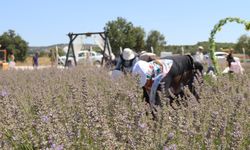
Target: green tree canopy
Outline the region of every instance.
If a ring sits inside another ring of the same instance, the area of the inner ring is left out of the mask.
[[[159,52],[165,49],[165,47],[166,43],[165,38],[159,31],[154,30],[150,32],[148,36],[146,42],[145,39],[146,35],[144,29],[141,27],[137,27],[132,24],[132,22],[128,22],[126,19],[119,17],[118,16],[117,20],[111,21],[108,22],[104,28],[104,30],[108,32],[108,35],[111,46],[113,51],[116,56],[120,53],[120,47],[124,48],[129,47],[127,48],[132,48],[134,51],[139,52],[143,50],[147,50],[148,51],[153,47],[155,51],[156,55],[157,54],[161,53]]]
[[[4,32],[0,37],[0,39],[1,49],[6,49],[8,53],[8,54],[12,51],[14,52],[15,58],[16,60],[20,61],[24,61],[27,55],[28,47],[28,43],[24,40],[23,40],[21,36],[17,35],[14,30],[9,30],[8,32]]]
[[[49,49],[49,53],[48,56],[52,59],[50,60],[55,61],[56,55],[57,55],[56,52],[56,48],[54,47]],[[59,47],[58,46],[58,51],[57,51],[59,56],[63,56],[67,54],[63,51],[63,49]]]
[[[104,30],[108,32],[108,35],[111,46],[113,51],[115,55],[118,55],[120,52],[120,47],[125,48],[127,47],[130,48],[134,49],[135,51],[139,51],[144,48],[145,43],[144,42],[145,33],[143,28],[139,27],[133,27],[135,26],[131,23],[133,22],[128,22],[126,19],[119,17],[118,16],[117,20],[111,21],[108,22],[104,28]]]
[[[154,49],[154,53],[158,54],[158,56],[163,49],[164,51],[164,47],[166,46],[166,43],[164,35],[162,35],[159,31],[153,30],[149,32],[149,34],[146,41],[147,49],[150,50],[152,46]]]
[[[136,51],[137,52],[139,52],[145,49],[145,40],[144,42],[145,34],[145,30],[144,32],[143,28],[139,27],[135,27],[133,30],[135,36],[136,44],[134,48]]]
[[[242,49],[244,48],[245,49],[245,53],[249,55],[250,55],[250,37],[245,34],[241,36],[240,35],[240,39],[239,37],[237,44],[236,42],[235,48],[236,52],[242,53]]]
[[[234,47],[235,45],[235,43],[219,42],[221,43],[216,42],[215,45],[215,51],[221,51],[221,47],[223,49],[229,49]],[[195,51],[197,50],[198,46],[202,46],[204,47],[204,51],[202,52],[207,53],[209,52],[209,47],[210,49],[209,45],[210,46],[208,41],[202,41],[204,42],[199,42],[195,45],[197,45]]]

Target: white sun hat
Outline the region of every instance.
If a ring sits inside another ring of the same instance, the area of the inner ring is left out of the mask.
[[[122,55],[123,59],[128,60],[130,60],[134,58],[135,56],[134,52],[129,48],[125,48],[123,51]]]
[[[153,70],[151,64],[145,61],[139,60],[134,66],[132,72],[133,75],[139,75],[140,77],[139,86],[142,87],[146,84],[147,80],[148,79],[152,76],[152,72]]]
[[[203,46],[200,46],[197,48],[203,50],[204,49]]]

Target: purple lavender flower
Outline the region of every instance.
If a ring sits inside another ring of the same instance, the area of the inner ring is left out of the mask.
[[[173,145],[168,146],[170,147],[164,146],[164,150],[176,150],[177,148],[176,144],[171,144]]]
[[[177,149],[177,145],[175,144],[171,145],[170,145],[169,149],[170,147],[170,150],[176,150]]]
[[[63,150],[64,146],[62,145],[64,144],[56,145],[54,142],[51,147],[56,150]]]
[[[54,150],[56,148],[56,144],[53,143],[51,146]]]
[[[144,123],[139,123],[139,127],[143,129],[146,128],[147,125]]]
[[[171,132],[171,133],[168,134],[168,140],[172,140],[173,139],[175,134]]]
[[[9,95],[9,94],[4,88],[0,93],[1,96],[4,97]]]
[[[44,114],[41,118],[42,121],[47,123],[49,121],[49,117],[45,115]]]
[[[63,150],[64,146],[63,145],[59,145],[54,149],[57,150]]]

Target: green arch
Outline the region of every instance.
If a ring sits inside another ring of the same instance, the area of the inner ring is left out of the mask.
[[[245,30],[248,31],[250,30],[250,22],[243,20],[239,18],[235,18],[230,17],[222,19],[214,26],[214,27],[210,34],[209,42],[210,56],[213,64],[215,68],[216,73],[220,73],[219,70],[218,63],[214,55],[215,50],[216,46],[215,41],[215,37],[216,33],[220,31],[222,26],[223,26],[227,23],[230,22],[234,22],[245,25]]]

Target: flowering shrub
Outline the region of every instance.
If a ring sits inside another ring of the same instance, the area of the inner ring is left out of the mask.
[[[229,75],[218,77],[217,81],[211,80],[207,82],[201,87],[197,87],[201,93],[200,103],[197,102],[187,89],[185,92],[185,97],[177,99],[188,104],[179,108],[181,109],[174,110],[167,105],[167,100],[164,99],[165,104],[162,108],[157,108],[157,120],[152,119],[150,107],[142,100],[142,91],[136,84],[135,80],[130,77],[126,77],[122,80],[116,81],[110,79],[107,71],[99,68],[92,68],[84,66],[80,66],[65,70],[49,69],[30,71],[16,71],[12,70],[0,73],[0,149],[55,149],[59,150],[64,149],[163,149],[167,150],[172,149],[250,149],[250,85],[249,74],[241,76]]]

